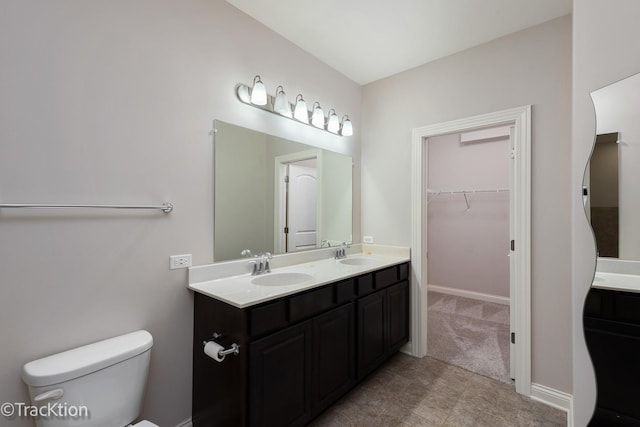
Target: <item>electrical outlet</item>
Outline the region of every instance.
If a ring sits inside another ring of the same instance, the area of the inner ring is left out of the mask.
[[[369,244],[373,244],[374,243],[374,239],[373,236],[363,236],[363,243]]]
[[[192,254],[185,254],[183,255],[178,255],[170,256],[170,262],[169,269],[178,269],[190,267],[192,264]]]

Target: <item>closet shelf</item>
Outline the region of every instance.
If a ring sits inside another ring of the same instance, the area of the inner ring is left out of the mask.
[[[433,197],[427,199],[427,204],[434,199],[440,195],[444,195],[463,194],[467,206],[467,210],[470,208],[469,201],[467,197],[468,194],[481,193],[495,193],[510,192],[509,188],[503,188],[481,189],[465,189],[445,190],[441,190],[431,189],[427,188],[426,193]]]
[[[489,193],[504,192],[508,192],[510,188],[496,188],[494,189],[465,189],[447,190],[443,190],[427,189],[427,193],[432,194],[438,195],[443,194],[460,194],[467,193],[465,194],[476,193]]]

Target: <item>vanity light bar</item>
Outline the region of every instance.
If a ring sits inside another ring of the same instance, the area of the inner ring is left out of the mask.
[[[316,128],[338,135],[345,136],[349,136],[353,135],[353,127],[348,115],[344,115],[340,122],[334,109],[329,109],[326,117],[319,102],[313,102],[312,112],[308,110],[307,104],[302,94],[298,94],[294,105],[287,100],[286,95],[282,86],[277,87],[275,96],[272,96],[267,93],[264,85],[259,75],[254,77],[252,87],[240,83],[236,88],[236,93],[240,101],[246,104],[280,116],[286,117]]]

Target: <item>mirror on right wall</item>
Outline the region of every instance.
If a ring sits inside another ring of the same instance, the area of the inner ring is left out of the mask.
[[[595,91],[591,94],[596,114],[596,140],[589,165],[585,174],[585,208],[593,229],[599,257],[640,261],[640,73]]]
[[[585,171],[583,186],[583,197],[586,213],[592,227],[598,255],[593,283],[585,301],[583,322],[585,339],[595,372],[597,392],[596,406],[589,426],[640,426],[640,342],[640,73],[591,92],[596,116],[596,136],[592,155]]]

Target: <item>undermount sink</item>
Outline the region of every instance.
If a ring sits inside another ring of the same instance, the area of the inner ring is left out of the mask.
[[[375,259],[363,258],[346,258],[339,261],[339,262],[346,265],[359,266],[373,266],[378,264],[378,261],[374,260]]]
[[[291,272],[283,272],[281,273],[269,273],[255,278],[250,282],[256,285],[267,286],[280,286],[297,285],[313,281],[314,277],[311,275],[305,273]]]

